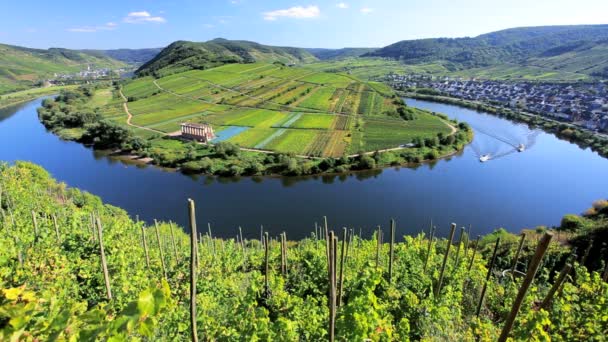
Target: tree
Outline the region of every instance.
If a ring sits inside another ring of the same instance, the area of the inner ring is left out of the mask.
[[[563,217],[560,225],[559,230],[576,232],[582,229],[586,226],[586,220],[578,215],[568,214]]]
[[[376,161],[375,159],[368,155],[362,155],[360,158],[359,163],[358,165],[360,169],[372,169],[376,167]]]
[[[227,142],[218,142],[214,147],[215,153],[221,157],[225,159],[230,156],[238,156],[240,152],[240,151],[239,147],[231,143]]]

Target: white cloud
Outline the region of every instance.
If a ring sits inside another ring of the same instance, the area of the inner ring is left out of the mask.
[[[67,31],[72,32],[88,33],[102,31],[108,31],[113,30],[117,28],[118,24],[111,22],[105,23],[107,24],[96,26],[89,26],[75,27],[67,29]]]
[[[341,2],[337,4],[336,7],[342,9],[348,9],[349,7],[349,5],[347,3]]]
[[[123,20],[123,22],[131,24],[152,23],[166,23],[166,18],[159,16],[152,16],[149,12],[145,11],[141,11],[137,12],[130,12]]]
[[[263,13],[264,20],[270,21],[274,21],[281,17],[293,18],[297,19],[310,18],[315,18],[320,16],[320,10],[318,6],[309,6],[307,7],[298,6],[285,9],[272,11]]]
[[[364,7],[360,9],[360,12],[365,15],[372,13],[375,10],[373,9],[368,7]]]

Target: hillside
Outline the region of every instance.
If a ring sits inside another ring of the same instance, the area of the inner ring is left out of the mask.
[[[335,49],[313,48],[307,48],[306,50],[320,60],[330,60],[343,59],[355,57],[359,57],[367,53],[374,52],[378,48],[349,48]]]
[[[154,58],[137,70],[137,75],[142,76],[155,74],[164,75],[196,69],[206,69],[232,63],[275,62],[281,62],[287,64],[309,62],[317,60],[314,56],[304,49],[289,47],[279,47],[269,46],[247,41],[234,41],[223,39],[215,39],[207,42],[198,42],[178,41],[173,43],[164,49]]]
[[[123,209],[104,204],[100,198],[58,182],[39,166],[18,161],[15,167],[0,163],[0,227],[0,341],[109,340],[191,341],[193,332],[202,340],[324,341],[335,333],[335,341],[401,341],[418,340],[497,341],[524,278],[510,276],[512,261],[518,259],[516,275],[525,273],[539,242],[540,233],[528,232],[519,258],[515,257],[519,237],[501,230],[474,242],[467,233],[448,239],[438,236],[430,243],[426,235],[396,237],[392,244],[389,221],[372,235],[338,228],[331,218],[302,241],[289,241],[289,233],[267,230],[262,243],[257,227],[207,227],[203,213],[192,202],[191,212],[197,214],[200,240],[188,234],[195,227],[183,228],[168,221],[151,225],[131,219]],[[516,341],[545,340],[602,341],[608,332],[608,310],[606,274],[597,264],[586,266],[553,238],[527,294],[511,330],[505,332]],[[571,274],[555,288],[553,300],[543,303],[565,262],[572,262]],[[575,228],[587,220],[574,217],[564,218],[565,228]],[[602,259],[599,242],[587,260]],[[498,246],[495,263],[490,261],[494,246]],[[234,236],[238,238],[220,239],[218,233]],[[588,245],[580,244],[578,250],[586,250]],[[396,222],[396,231],[404,223]]]
[[[52,77],[54,73],[75,73],[85,69],[89,65],[93,68],[116,68],[123,67],[124,63],[118,61],[103,55],[86,53],[81,51],[57,48],[52,48],[47,50],[26,48],[22,47],[0,44],[0,93],[3,93],[31,87],[37,82],[46,78]]]
[[[608,35],[608,25],[581,25],[579,26],[554,26],[515,28],[490,33],[471,38],[445,38],[410,40],[402,41],[366,54],[363,56],[390,58],[408,64],[420,64],[439,63],[451,71],[456,71],[474,68],[491,68],[502,67],[506,65],[535,68],[540,68],[546,71],[561,71],[586,75],[600,75],[608,68],[608,58],[605,54]]]
[[[143,64],[151,60],[159,53],[164,49],[162,48],[145,48],[143,49],[123,49],[101,50],[81,50],[84,52],[90,54],[96,54],[108,57],[128,64],[139,65]]]

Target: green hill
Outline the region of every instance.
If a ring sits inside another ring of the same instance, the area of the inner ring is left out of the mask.
[[[349,48],[335,49],[313,48],[307,48],[306,50],[320,60],[328,60],[343,59],[355,57],[359,57],[367,53],[374,52],[378,48]]]
[[[96,54],[107,57],[129,64],[141,65],[149,61],[155,57],[159,53],[164,49],[162,48],[144,48],[142,49],[122,49],[100,50],[83,50],[81,51],[90,54]]]
[[[103,55],[99,54],[90,54],[85,52],[73,50],[57,48],[52,48],[47,50],[26,48],[22,47],[0,44],[0,93],[18,90],[28,88],[40,81],[53,76],[56,73],[73,73],[78,72],[84,69],[89,65],[94,68],[116,68],[124,66],[123,63]]]
[[[289,47],[279,47],[269,46],[247,41],[234,41],[223,39],[215,39],[207,42],[198,42],[178,41],[173,43],[163,50],[153,59],[143,65],[136,73],[140,76],[153,75],[151,74],[166,75],[196,69],[207,69],[225,64],[236,63],[270,62],[295,63],[311,62],[318,59],[304,49]]]
[[[464,70],[474,68],[490,68],[506,65],[515,65],[523,67],[539,67],[548,70],[561,71],[586,75],[599,75],[606,72],[608,61],[605,54],[608,35],[608,25],[579,25],[577,26],[554,26],[515,28],[490,33],[471,38],[439,38],[402,41],[363,55],[369,57],[381,57],[399,60],[407,64],[417,64],[440,63],[451,71]]]

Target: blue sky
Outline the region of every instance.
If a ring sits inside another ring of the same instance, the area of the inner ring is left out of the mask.
[[[56,47],[77,48],[129,48],[162,47],[176,40],[204,41],[218,37],[249,40],[272,45],[336,48],[345,47],[374,47],[387,45],[404,39],[471,36],[511,27],[569,24],[608,24],[608,0],[602,0],[411,0],[278,1],[274,0],[168,0],[123,0],[81,1],[69,0],[47,1],[7,0],[1,5],[0,20],[0,43],[40,48]]]

